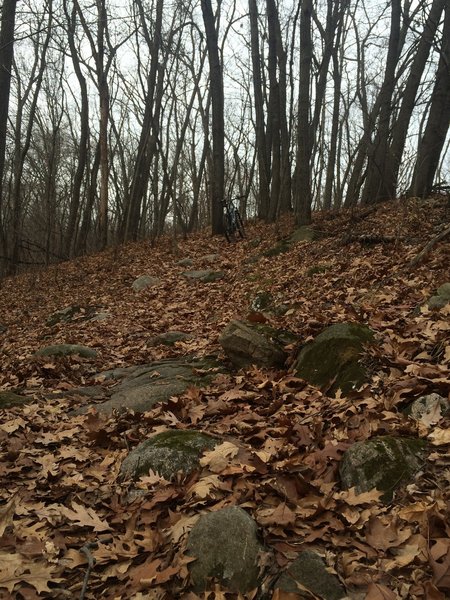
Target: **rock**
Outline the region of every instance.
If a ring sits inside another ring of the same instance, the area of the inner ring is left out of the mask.
[[[203,270],[194,270],[190,271],[186,271],[181,274],[186,278],[195,281],[199,281],[203,283],[210,283],[224,278],[225,274],[223,271]]]
[[[149,346],[163,345],[170,346],[174,346],[176,342],[188,340],[193,339],[192,335],[184,332],[172,330],[155,336],[150,338],[147,342],[148,347]]]
[[[121,468],[122,477],[136,479],[152,470],[170,481],[180,470],[185,476],[199,466],[199,459],[203,451],[207,449],[212,449],[220,442],[216,439],[197,431],[187,430],[172,430],[157,434],[146,440],[133,449],[123,462]]]
[[[0,334],[5,333],[7,331],[7,327],[4,324],[0,323]]]
[[[344,394],[361,386],[367,378],[366,370],[359,360],[365,343],[373,343],[374,333],[365,325],[340,323],[332,325],[327,328],[301,350],[293,366],[297,376],[302,378],[314,385],[325,388],[331,384],[330,393],[335,393],[339,388]]]
[[[94,406],[99,412],[110,413],[114,410],[132,409],[136,412],[144,412],[151,409],[157,403],[166,402],[173,396],[181,395],[190,385],[207,385],[219,370],[224,369],[214,358],[204,358],[200,359],[170,359],[134,367],[117,369],[100,374],[105,379],[124,379],[115,389],[117,391],[105,402]],[[79,413],[86,412],[87,406],[78,411]]]
[[[270,308],[273,304],[273,297],[271,293],[266,291],[259,291],[256,295],[252,301],[250,306],[251,310],[259,312]]]
[[[209,265],[213,265],[218,262],[221,258],[219,254],[210,254],[199,257],[199,260],[201,264]]]
[[[450,402],[445,398],[436,393],[422,396],[413,401],[411,405],[405,410],[405,414],[416,420],[427,421],[429,424],[438,422],[441,416],[448,414],[450,411]]]
[[[133,282],[132,287],[134,291],[138,292],[150,287],[153,287],[161,283],[160,279],[153,277],[149,275],[141,275]]]
[[[65,356],[72,355],[76,354],[84,358],[94,358],[97,356],[97,352],[93,349],[82,345],[72,344],[59,344],[57,345],[53,345],[41,348],[35,354],[35,356]]]
[[[186,267],[190,267],[194,265],[194,263],[192,259],[186,258],[178,261],[176,264],[180,266]]]
[[[79,314],[82,310],[81,306],[76,305],[74,306],[70,306],[63,309],[55,312],[47,318],[46,325],[52,327],[57,324],[63,322],[70,322],[75,315]]]
[[[276,582],[274,588],[286,593],[297,594],[299,598],[311,598],[311,594],[302,591],[297,584],[299,584],[314,594],[314,597],[318,597],[324,600],[338,600],[345,597],[346,593],[336,576],[328,572],[325,564],[321,557],[315,553],[310,551],[305,551],[300,553],[295,561],[284,571]]]
[[[258,587],[259,568],[258,564],[260,555],[264,550],[257,537],[257,526],[255,522],[243,509],[236,507],[232,507],[201,515],[189,534],[187,545],[187,554],[198,559],[188,564],[195,592],[201,592],[213,589],[212,578],[218,580],[221,586],[230,591],[243,594]]]
[[[33,400],[29,397],[21,396],[11,391],[0,391],[0,409],[9,408],[16,406],[20,406],[28,403]]]
[[[432,296],[423,304],[419,306],[414,310],[413,314],[419,315],[421,306],[425,306],[431,310],[439,310],[445,306],[450,303],[450,282],[442,284],[436,291],[436,294]]]
[[[280,367],[284,365],[287,355],[283,347],[296,339],[294,335],[288,332],[277,330],[267,325],[245,323],[241,321],[233,320],[226,327],[219,338],[219,342],[234,365],[238,368],[254,364],[259,366]]]
[[[437,295],[442,297],[446,299],[450,302],[450,282],[447,282],[440,286],[437,290]]]
[[[367,492],[375,488],[382,492],[381,500],[386,503],[390,502],[397,487],[412,480],[415,474],[423,465],[426,442],[420,439],[382,436],[353,444],[344,454],[340,466],[341,483],[344,490],[355,486],[357,493]]]
[[[330,270],[331,266],[327,264],[319,264],[311,267],[307,270],[306,275],[311,277],[312,276],[316,274],[321,274],[326,272]]]
[[[316,240],[319,236],[317,231],[313,230],[310,226],[302,226],[294,231],[289,237],[288,240],[290,245],[299,242],[307,241],[307,242]]]

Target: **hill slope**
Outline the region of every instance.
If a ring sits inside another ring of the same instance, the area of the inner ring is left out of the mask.
[[[434,392],[449,396],[449,305],[438,311],[416,310],[438,286],[449,280],[450,237],[438,242],[415,269],[407,265],[449,221],[448,207],[440,199],[423,202],[391,203],[370,211],[317,215],[313,227],[322,233],[320,240],[285,247],[276,244],[294,228],[288,218],[277,225],[249,225],[247,240],[233,245],[200,233],[183,240],[163,240],[154,248],[144,241],[3,281],[0,292],[1,356],[0,390],[12,390],[32,400],[25,406],[1,410],[0,562],[9,567],[0,577],[0,598],[184,598],[194,600],[198,596],[188,591],[188,569],[184,554],[185,534],[200,512],[231,505],[243,506],[258,521],[265,543],[273,549],[278,567],[288,565],[300,549],[315,548],[339,574],[351,598],[445,598],[450,589],[450,570],[448,417],[430,426],[406,418],[400,410],[418,396]],[[113,385],[95,377],[107,369],[140,364],[174,356],[222,354],[217,338],[230,319],[251,317],[293,331],[303,342],[333,322],[366,322],[376,333],[379,344],[371,356],[372,381],[357,392],[331,399],[289,374],[289,359],[285,369],[277,371],[255,368],[220,376],[206,389],[194,388],[143,415],[123,414],[108,418],[91,411],[87,417],[73,415],[70,410],[87,403],[74,389],[92,384]],[[338,468],[343,452],[351,443],[387,433],[427,438],[432,449],[422,473],[386,507],[375,496],[359,501],[339,488]],[[235,441],[240,451],[219,467],[207,463],[186,480],[169,483],[152,474],[139,484],[146,494],[129,503],[129,484],[118,481],[119,467],[128,450],[153,432],[168,428],[197,429]],[[96,359],[36,357],[34,353],[43,346],[62,343],[82,344],[96,349]],[[225,272],[224,279],[206,285],[185,279],[179,260],[190,258],[195,269],[212,268]],[[277,314],[251,314],[250,302],[263,290],[285,309]],[[152,338],[169,330],[180,330],[193,336],[172,346],[156,345]],[[160,281],[139,293],[132,289],[133,281],[144,273]],[[70,320],[49,324],[48,317],[66,307],[79,307]],[[87,591],[81,590],[88,557],[94,556],[97,565],[89,574]],[[225,598],[218,588],[210,597]],[[266,252],[276,247],[286,252]]]

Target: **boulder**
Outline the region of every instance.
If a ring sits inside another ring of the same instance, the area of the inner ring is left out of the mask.
[[[9,408],[16,406],[20,406],[29,403],[32,399],[28,397],[21,396],[11,391],[0,391],[0,409]]]
[[[436,294],[430,297],[422,306],[426,306],[431,310],[439,310],[445,306],[450,303],[450,282],[442,284],[436,291]],[[420,306],[415,309],[414,314],[420,314]]]
[[[183,332],[174,330],[163,333],[157,335],[152,337],[147,341],[147,345],[150,346],[162,345],[169,346],[174,346],[176,342],[188,340],[193,339],[193,335]]]
[[[213,265],[217,263],[221,258],[219,254],[209,254],[202,256],[199,258],[199,262],[204,265]]]
[[[340,466],[340,476],[343,489],[355,487],[357,493],[367,492],[375,488],[382,492],[381,500],[386,503],[390,502],[397,487],[412,480],[417,471],[422,467],[424,461],[426,442],[416,438],[405,438],[389,436],[382,436],[353,444],[344,454]]]
[[[203,451],[207,449],[213,449],[220,441],[198,431],[186,430],[172,430],[157,434],[146,440],[133,449],[123,462],[120,471],[122,477],[136,479],[152,470],[169,480],[175,477],[180,470],[185,476],[199,466],[199,459]]]
[[[336,576],[328,572],[325,564],[321,557],[315,553],[310,551],[304,551],[299,554],[297,558],[281,575],[274,585],[275,590],[278,589],[287,594],[297,594],[299,598],[311,598],[311,594],[302,590],[298,584],[302,586],[317,597],[326,600],[338,600],[345,597],[346,593]]]
[[[258,539],[256,522],[240,507],[231,507],[202,515],[189,533],[187,545],[187,554],[197,559],[189,564],[189,569],[195,592],[200,593],[214,588],[214,584],[211,580],[217,580],[222,587],[231,592],[244,594],[258,587],[259,569],[259,556],[264,550]]]
[[[208,270],[198,270],[186,271],[181,274],[187,279],[195,281],[199,281],[203,283],[209,283],[217,281],[223,279],[226,274],[222,271],[215,271],[206,269]]]
[[[70,322],[73,318],[75,316],[81,312],[82,310],[81,306],[75,305],[74,306],[70,306],[60,310],[54,312],[47,318],[46,325],[52,327],[57,324],[63,322]]]
[[[284,365],[287,357],[284,346],[295,341],[296,337],[292,334],[288,332],[275,329],[267,325],[256,324],[233,320],[226,327],[219,338],[219,342],[232,363],[238,368],[254,364],[259,366],[274,367],[280,367]]]
[[[132,287],[134,291],[138,292],[150,287],[153,287],[161,283],[161,280],[155,277],[145,274],[140,276],[133,282]]]
[[[207,385],[213,378],[218,370],[224,369],[215,359],[206,357],[201,359],[170,359],[133,367],[116,369],[100,374],[102,379],[122,379],[121,383],[115,388],[115,393],[105,402],[94,406],[99,412],[111,413],[115,410],[131,409],[137,412],[144,412],[151,409],[157,403],[166,402],[173,396],[181,395],[190,385]],[[85,407],[78,412],[84,412],[88,409]]]
[[[365,344],[374,343],[374,334],[366,325],[341,323],[332,325],[324,330],[310,343],[305,346],[300,352],[294,363],[293,368],[297,376],[316,386],[326,388],[330,387],[329,392],[333,393],[340,389],[344,394],[361,386],[367,378],[366,368],[359,362]]]
[[[316,240],[319,236],[318,232],[314,230],[309,226],[302,226],[297,229],[289,236],[288,240],[291,245],[298,242],[304,242],[304,241],[308,242]]]
[[[55,357],[59,356],[78,355],[84,358],[94,358],[97,356],[97,352],[93,349],[82,345],[72,344],[60,344],[56,345],[53,345],[41,348],[35,354],[35,356],[49,356],[47,357],[55,356]]]
[[[192,259],[188,258],[184,258],[184,259],[179,260],[176,264],[180,266],[186,267],[190,267],[194,265],[194,263]]]

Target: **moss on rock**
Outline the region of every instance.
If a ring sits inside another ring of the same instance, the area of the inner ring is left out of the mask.
[[[16,406],[20,406],[30,402],[32,400],[27,397],[21,396],[11,391],[0,391],[0,409],[5,408],[10,408]]]
[[[198,431],[186,430],[172,430],[157,434],[146,440],[133,449],[123,462],[121,468],[121,476],[136,479],[152,470],[167,479],[172,479],[180,471],[185,475],[197,468],[201,454],[204,450],[213,448],[219,443],[217,439]]]
[[[309,344],[301,350],[294,364],[294,369],[297,375],[312,384],[323,388],[334,382],[329,392],[334,392],[340,388],[344,394],[363,384],[367,377],[366,369],[359,361],[364,344],[373,342],[374,334],[369,328],[363,325],[342,323],[330,326],[321,333]]]
[[[344,454],[340,467],[341,484],[344,490],[354,486],[359,494],[375,488],[384,493],[381,498],[383,502],[390,502],[397,487],[409,481],[420,468],[423,463],[426,444],[423,440],[416,438],[401,438],[390,436],[382,436],[353,444]]]

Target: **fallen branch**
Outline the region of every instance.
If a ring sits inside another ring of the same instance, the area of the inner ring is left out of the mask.
[[[430,240],[420,252],[407,264],[410,269],[417,267],[416,266],[420,263],[436,244],[450,234],[450,226],[448,226]]]

